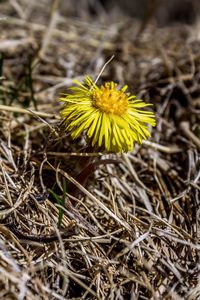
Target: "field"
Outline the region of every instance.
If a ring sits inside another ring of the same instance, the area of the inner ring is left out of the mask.
[[[200,39],[200,20],[190,25],[181,24],[159,27],[151,20],[145,23],[125,15],[111,18],[101,4],[91,13],[81,0],[78,14],[72,5],[66,6],[58,1],[42,0],[38,1],[14,0],[0,2],[0,207],[0,299],[38,300],[43,299],[103,299],[107,300],[164,299],[200,299],[199,251],[200,247]],[[82,81],[85,75],[89,75],[95,80],[100,73],[99,84],[113,80],[121,85],[128,84],[130,92],[146,102],[153,104],[152,109],[156,115],[156,127],[150,127],[151,137],[140,145],[136,144],[133,151],[120,154],[90,151],[84,135],[74,141],[64,129],[60,114],[61,104],[58,98],[71,87],[75,78]]]

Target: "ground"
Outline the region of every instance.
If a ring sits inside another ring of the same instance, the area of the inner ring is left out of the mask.
[[[102,6],[91,14],[84,6],[77,17],[71,5],[61,7],[58,1],[42,0],[38,2],[16,1],[4,1],[0,3],[0,110],[0,255],[0,299],[177,299],[198,299],[200,295],[199,261],[200,239],[199,207],[200,201],[200,49],[199,20],[191,25],[177,24],[158,28],[153,19],[145,23],[124,15],[109,16]],[[61,105],[58,99],[62,93],[66,93],[74,78],[81,80],[86,74],[96,78],[104,65],[114,55],[113,59],[107,64],[98,81],[102,82],[112,80],[122,85],[127,83],[130,91],[145,101],[153,103],[157,124],[155,128],[150,128],[151,138],[135,148],[132,152],[119,154],[93,153],[89,151],[84,136],[75,141],[64,131],[59,113]],[[77,177],[89,162],[84,180]]]

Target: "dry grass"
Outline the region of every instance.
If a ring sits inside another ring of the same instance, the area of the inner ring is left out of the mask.
[[[190,27],[182,26],[159,29],[151,24],[137,37],[140,24],[125,17],[109,25],[109,18],[104,11],[98,19],[86,18],[82,21],[78,19],[60,16],[58,1],[42,0],[38,1],[12,0],[0,4],[1,17],[0,22],[1,39],[0,82],[0,186],[0,299],[175,299],[198,299],[200,295],[199,261],[200,167],[200,37],[198,31],[199,23]],[[84,139],[74,141],[60,131],[58,94],[65,91],[75,77],[81,79],[86,73],[96,77],[103,65],[114,54],[115,58],[106,68],[102,76],[103,81],[109,79],[128,84],[144,100],[153,102],[157,117],[157,127],[152,132],[152,138],[140,147],[136,146],[133,152],[119,156],[86,153]],[[76,176],[91,156],[95,163],[95,170],[83,186],[76,180]],[[63,211],[62,224],[58,225]]]

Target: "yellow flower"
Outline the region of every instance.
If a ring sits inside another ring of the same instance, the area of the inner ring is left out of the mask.
[[[64,105],[61,111],[61,116],[64,120],[66,126],[66,130],[69,131],[74,139],[78,137],[85,131],[91,142],[92,146],[97,146],[101,149],[110,152],[116,152],[129,151],[133,149],[136,142],[142,143],[142,139],[146,139],[151,135],[146,124],[149,123],[150,125],[155,126],[155,116],[153,112],[141,110],[143,108],[152,104],[145,104],[142,100],[137,100],[136,97],[126,92],[127,86],[117,90],[117,84],[113,82],[107,82],[99,88],[90,77],[86,76],[83,84],[76,80],[73,81],[77,85],[70,88],[72,92],[59,100],[64,101]]]

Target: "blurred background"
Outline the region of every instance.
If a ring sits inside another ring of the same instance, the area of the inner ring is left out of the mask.
[[[66,1],[62,0],[61,2],[62,12],[67,15],[83,17],[85,13],[89,11],[91,15],[100,14],[108,14],[113,17],[119,16],[124,14],[139,19],[154,18],[158,25],[161,26],[172,24],[177,22],[181,22],[190,24],[194,22],[198,14],[199,14],[200,2],[199,0],[137,0],[129,0],[81,0],[77,1],[69,0]]]
[[[88,16],[93,17],[102,15],[114,18],[118,16],[125,15],[139,19],[154,18],[158,25],[161,26],[172,24],[177,22],[181,22],[190,24],[195,21],[200,10],[200,0],[139,0],[141,1],[133,0],[79,0],[75,1],[71,0],[60,0],[56,1],[50,0],[33,1],[23,0],[0,0],[1,15],[2,14],[7,11],[7,5],[10,4],[18,14],[24,17],[24,18],[31,17],[30,14],[34,12],[33,7],[37,12],[37,8],[46,6],[46,10],[48,11],[53,3],[59,7],[61,14],[70,17],[88,18]]]

